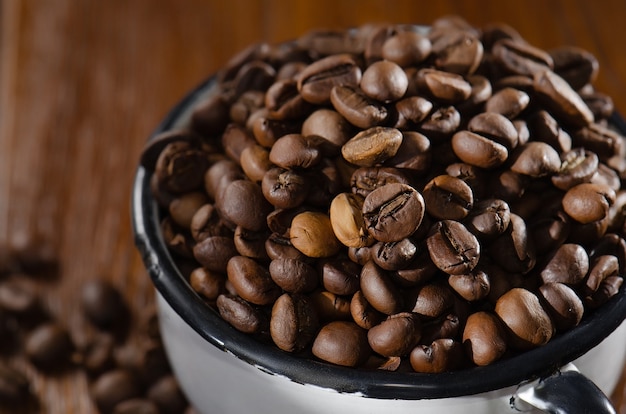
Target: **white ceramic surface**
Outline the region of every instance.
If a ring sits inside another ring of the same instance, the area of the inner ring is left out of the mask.
[[[296,383],[286,378],[269,373],[245,362],[207,342],[187,324],[157,292],[157,301],[163,339],[174,370],[184,391],[194,406],[204,414],[238,414],[242,413],[267,414],[285,413],[364,414],[428,414],[461,412],[465,414],[520,413],[510,406],[510,400],[516,390],[516,386],[471,396],[426,400],[388,400],[367,398],[353,394],[341,394],[333,390]],[[626,357],[626,322],[601,343],[574,362],[580,371],[593,381],[608,395],[612,392],[620,376]]]

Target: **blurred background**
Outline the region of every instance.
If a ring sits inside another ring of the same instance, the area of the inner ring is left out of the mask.
[[[143,144],[165,114],[188,91],[222,66],[233,54],[251,43],[285,41],[299,36],[314,28],[344,28],[371,22],[410,23],[426,24],[443,15],[458,14],[477,27],[492,22],[503,22],[515,27],[530,44],[547,49],[566,44],[579,46],[593,53],[601,63],[596,89],[612,96],[617,110],[626,111],[626,2],[622,0],[530,0],[522,1],[454,0],[322,0],[308,1],[256,0],[104,0],[0,0],[0,242],[18,245],[34,243],[54,253],[61,264],[59,280],[39,283],[47,307],[74,329],[80,330],[83,323],[77,315],[76,289],[87,278],[102,277],[115,283],[134,307],[143,308],[152,304],[152,289],[133,243],[129,214],[132,179]],[[35,389],[42,397],[45,413],[95,413],[87,396],[87,383],[79,373],[52,379],[32,373]],[[622,395],[613,396],[626,414]]]

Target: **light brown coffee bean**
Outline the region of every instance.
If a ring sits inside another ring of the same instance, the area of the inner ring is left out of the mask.
[[[398,130],[394,128],[378,127],[373,127],[358,133],[344,144],[341,151],[344,158],[349,162],[355,165],[363,167],[371,167],[381,163],[394,156],[397,152],[402,142],[402,133]]]
[[[340,249],[341,244],[335,235],[328,215],[320,212],[307,211],[299,214],[293,218],[290,229],[289,236],[290,241],[294,247],[309,257],[317,258],[334,256]]]
[[[356,248],[368,246],[374,243],[374,238],[367,230],[365,220],[362,213],[364,199],[361,195],[348,193],[341,193],[334,198],[330,205],[329,215],[333,231],[339,241],[346,246]]]

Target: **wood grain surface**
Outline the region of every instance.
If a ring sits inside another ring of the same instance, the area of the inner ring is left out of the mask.
[[[344,28],[369,22],[426,23],[446,14],[460,14],[477,27],[497,20],[514,26],[531,44],[545,49],[569,43],[586,49],[597,57],[601,66],[596,89],[611,95],[617,108],[626,113],[626,2],[622,0],[528,0],[524,1],[450,0],[425,1],[405,0],[318,0],[312,1],[184,0],[0,0],[0,241],[19,244],[34,238],[54,248],[61,261],[61,278],[55,282],[41,282],[46,305],[73,329],[82,329],[75,295],[83,280],[102,276],[116,283],[136,309],[153,303],[151,284],[134,247],[129,216],[131,182],[143,143],[170,107],[188,91],[219,68],[233,53],[257,41],[277,42],[292,39],[315,27]],[[80,372],[52,378],[28,370],[45,414],[87,414],[96,412],[88,396],[87,382]],[[624,380],[613,397],[620,413],[626,413]]]

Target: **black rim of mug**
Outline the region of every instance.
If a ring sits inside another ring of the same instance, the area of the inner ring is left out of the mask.
[[[370,398],[415,400],[420,399],[436,399],[472,395],[516,385],[522,382],[551,374],[560,367],[572,361],[600,343],[609,334],[619,327],[626,317],[626,290],[625,286],[602,307],[586,315],[578,327],[555,337],[546,345],[496,362],[491,365],[438,374],[428,374],[409,372],[394,372],[345,368],[313,359],[288,354],[271,345],[261,343],[252,337],[236,330],[226,322],[194,292],[179,271],[162,238],[159,225],[159,210],[150,191],[150,173],[140,166],[136,173],[133,187],[131,212],[135,243],[156,289],[179,316],[202,337],[213,345],[269,373],[285,376],[295,382],[333,389],[343,393],[358,393]],[[165,117],[152,136],[171,129],[179,118],[216,82],[212,76],[183,98]],[[609,121],[622,133],[626,133],[626,121],[616,112]]]

